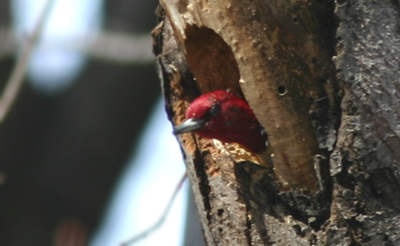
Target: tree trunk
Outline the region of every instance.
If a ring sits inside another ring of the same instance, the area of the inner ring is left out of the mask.
[[[234,88],[246,98],[261,124],[267,131],[273,152],[274,173],[255,164],[248,154],[237,156],[242,150],[235,145],[224,144],[187,134],[178,137],[186,163],[200,217],[206,243],[214,245],[400,245],[399,203],[400,199],[398,160],[400,156],[400,127],[399,39],[399,3],[395,1],[350,0],[346,1],[290,0],[277,1],[257,0],[222,0],[216,1],[174,0],[160,0],[159,24],[153,32],[159,73],[165,96],[167,113],[173,125],[184,121],[186,109],[192,100],[203,93],[219,89]]]

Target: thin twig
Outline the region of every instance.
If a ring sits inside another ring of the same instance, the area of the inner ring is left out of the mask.
[[[31,34],[29,35],[27,40],[23,47],[21,52],[18,58],[15,66],[8,81],[0,99],[0,123],[4,120],[11,107],[15,100],[19,90],[20,90],[29,62],[31,54],[37,41],[41,34],[43,27],[53,5],[54,0],[48,0],[45,5],[39,18]]]
[[[60,49],[68,51],[83,53],[91,58],[104,60],[110,62],[143,64],[154,63],[155,57],[151,50],[152,38],[150,34],[146,35],[102,30],[100,33],[95,32],[95,33],[86,32],[85,34],[58,38],[52,38],[43,44],[49,49]],[[15,54],[19,47],[18,41],[10,27],[5,28],[0,25],[0,61],[3,57],[7,57]]]
[[[167,216],[178,193],[187,177],[187,173],[185,172],[177,186],[176,186],[173,194],[170,199],[166,208],[162,214],[161,218],[152,226],[143,232],[137,235],[125,242],[120,245],[122,246],[127,246],[137,242],[143,239],[147,236],[152,233],[160,227],[164,222]]]

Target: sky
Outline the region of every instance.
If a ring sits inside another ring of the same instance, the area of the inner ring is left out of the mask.
[[[138,149],[132,151],[132,158],[121,178],[100,229],[92,239],[90,245],[95,246],[112,246],[119,245],[152,225],[160,218],[185,170],[180,149],[175,138],[172,133],[172,127],[166,116],[163,106],[163,102],[160,97],[145,131],[141,137]],[[28,72],[32,85],[37,91],[47,94],[58,93],[70,84],[81,70],[86,60],[86,55],[77,50],[67,49],[60,44],[62,40],[72,40],[76,37],[80,37],[90,32],[91,34],[101,31],[102,17],[102,0],[56,0],[46,23],[43,34],[32,56]],[[143,240],[135,244],[143,246],[166,245],[181,245],[184,226],[185,205],[187,190],[187,183],[177,197],[163,226]],[[12,7],[15,32],[22,42],[27,33],[30,33],[47,0],[12,0]]]
[[[92,246],[100,246],[117,245],[121,242],[121,238],[125,241],[138,233],[151,226],[160,218],[179,181],[185,172],[185,166],[176,140],[172,133],[172,128],[170,123],[167,119],[162,100],[159,100],[151,118],[148,126],[142,137],[140,146],[137,150],[137,155],[133,158],[132,165],[128,166],[121,181],[117,192],[111,206],[103,227],[93,242]],[[185,205],[187,190],[187,183],[183,190],[181,190],[171,209],[165,222],[162,227],[150,236],[134,245],[140,246],[169,245],[182,245],[181,238],[184,228],[184,214],[186,214],[186,209]]]

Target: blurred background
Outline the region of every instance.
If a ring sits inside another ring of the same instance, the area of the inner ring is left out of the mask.
[[[46,16],[39,39],[32,53],[22,85],[9,112],[0,124],[0,245],[15,246],[44,246],[48,245],[63,246],[110,246],[121,245],[153,225],[162,215],[185,169],[181,154],[164,111],[151,46],[150,30],[156,26],[155,10],[158,4],[156,0],[53,0],[47,15],[41,14],[49,0],[1,0],[0,5],[0,87],[2,94],[19,61],[23,48],[29,41],[40,18]],[[186,181],[165,221],[159,229],[133,245],[204,245],[195,210],[191,201]]]

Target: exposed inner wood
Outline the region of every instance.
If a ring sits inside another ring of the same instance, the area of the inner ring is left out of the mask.
[[[282,9],[279,3],[271,3],[267,5],[257,1],[173,1],[163,0],[161,2],[171,22],[180,47],[185,53],[188,65],[196,80],[197,86],[202,93],[231,87],[242,91],[263,127],[267,130],[274,151],[272,158],[277,176],[282,178],[282,183],[287,183],[289,188],[314,192],[320,189],[314,165],[314,158],[319,148],[309,113],[313,101],[325,97],[327,93],[320,81],[328,78],[326,70],[333,70],[328,55],[315,32],[320,27],[312,22],[313,14],[306,2],[298,1]],[[257,15],[262,10],[264,15]]]

